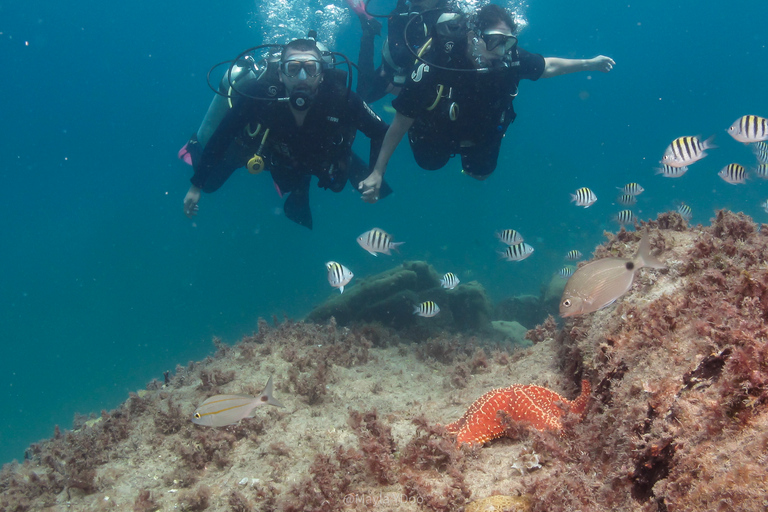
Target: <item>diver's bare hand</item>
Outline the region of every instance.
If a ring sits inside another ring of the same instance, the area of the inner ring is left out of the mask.
[[[603,55],[600,55],[590,60],[591,69],[605,73],[610,72],[615,65],[615,61],[611,58]]]
[[[191,219],[197,214],[199,209],[198,204],[200,197],[200,189],[194,186],[191,186],[184,199],[184,212],[187,217]]]
[[[379,197],[379,192],[383,177],[380,173],[374,170],[367,178],[359,183],[358,189],[361,193],[361,197],[365,202],[374,203],[378,201]]]

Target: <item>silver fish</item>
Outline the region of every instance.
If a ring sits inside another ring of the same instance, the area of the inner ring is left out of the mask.
[[[636,204],[637,202],[637,198],[635,195],[627,194],[623,194],[618,197],[617,201],[621,204],[627,206],[632,206]]]
[[[632,284],[635,273],[642,267],[662,268],[666,267],[654,257],[650,255],[650,246],[647,233],[644,233],[640,242],[636,253],[632,259],[609,257],[600,259],[587,264],[575,271],[568,281],[561,299],[559,311],[562,317],[586,314],[599,310],[611,304],[628,291]]]
[[[724,167],[718,174],[726,182],[733,185],[746,183],[746,173],[745,169],[742,165],[735,163],[731,163]]]
[[[690,206],[686,204],[680,204],[676,209],[676,210],[681,216],[685,221],[689,221],[692,217],[692,210]]]
[[[526,243],[521,243],[509,246],[503,251],[497,251],[499,255],[507,261],[521,261],[530,256],[534,251],[533,247]]]
[[[396,248],[405,242],[392,242],[392,236],[378,228],[374,228],[360,235],[357,239],[358,244],[364,249],[374,256],[378,255],[375,253],[382,253],[387,255],[391,255],[390,249],[399,250]]]
[[[660,174],[666,178],[678,178],[684,175],[688,170],[688,166],[674,167],[663,163],[662,167],[656,169],[656,174]]]
[[[634,223],[635,217],[631,210],[622,210],[617,214],[616,219],[619,224],[623,225],[627,224]]]
[[[343,293],[345,285],[349,283],[354,276],[354,275],[348,268],[341,264],[333,261],[330,261],[325,264],[328,271],[328,281],[331,286],[339,289],[340,293]]]
[[[579,250],[575,249],[568,251],[565,256],[565,259],[569,261],[575,261],[581,259],[583,255]]]
[[[624,187],[617,187],[622,193],[634,196],[641,194],[645,189],[637,183],[634,182],[626,184]]]
[[[285,407],[272,396],[273,390],[272,377],[270,377],[264,390],[258,397],[247,395],[215,395],[205,400],[195,411],[192,418],[193,423],[204,426],[217,427],[234,424],[247,417],[253,417],[257,408],[262,405],[272,405],[280,408]]]
[[[436,303],[432,301],[426,301],[414,306],[414,310],[413,313],[423,317],[433,317],[437,315],[440,311],[440,309]]]
[[[692,136],[684,136],[676,139],[668,146],[662,158],[661,163],[675,167],[682,167],[693,163],[707,156],[706,150],[717,147],[712,144],[713,136],[702,142],[698,137]]]
[[[768,140],[768,119],[753,115],[745,115],[738,119],[728,128],[727,132],[737,141],[745,143],[750,143]]]
[[[586,187],[582,187],[577,189],[575,193],[571,194],[571,202],[575,202],[577,206],[582,206],[586,208],[592,205],[598,199],[592,190]]]
[[[524,238],[520,233],[513,229],[505,229],[495,234],[499,241],[507,245],[513,245],[524,242]]]
[[[454,274],[448,271],[443,277],[440,282],[442,287],[446,289],[453,289],[458,285],[460,281],[458,277]]]

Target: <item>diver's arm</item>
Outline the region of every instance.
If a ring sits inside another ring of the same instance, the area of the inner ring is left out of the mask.
[[[403,137],[408,131],[415,120],[396,111],[394,120],[387,131],[377,160],[371,173],[366,179],[359,183],[358,187],[362,194],[362,199],[367,202],[373,203],[377,201],[379,197],[379,191],[389,160]]]
[[[545,57],[545,68],[540,78],[546,78],[583,71],[598,71],[606,73],[611,71],[616,62],[609,57],[601,55],[591,59],[569,59],[554,57]]]

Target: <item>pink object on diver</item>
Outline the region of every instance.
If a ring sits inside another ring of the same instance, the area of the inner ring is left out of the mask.
[[[359,15],[364,15],[368,19],[374,18],[366,12],[366,6],[364,0],[346,0],[349,6],[355,13]]]
[[[277,183],[273,180],[273,183],[276,190],[280,198],[284,197],[283,196],[283,194],[280,188]]]
[[[192,164],[192,157],[188,149],[188,143],[187,143],[179,150],[178,154],[178,158],[185,162],[187,164],[191,166]]]

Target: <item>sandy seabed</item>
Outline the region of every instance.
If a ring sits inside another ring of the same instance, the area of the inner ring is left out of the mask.
[[[720,211],[710,227],[687,227],[676,214],[664,214],[646,225],[654,251],[668,268],[639,270],[633,288],[612,307],[558,324],[551,319],[528,333],[536,344],[528,348],[446,333],[416,344],[394,331],[373,325],[347,327],[289,322],[260,322],[258,331],[232,347],[217,343],[214,356],[179,368],[163,382],[154,381],[115,410],[94,418],[79,418],[73,431],[56,431],[54,437],[31,446],[23,463],[6,465],[0,475],[0,509],[10,511],[43,510],[207,510],[212,511],[331,510],[581,510],[585,511],[766,510],[768,497],[768,234],[743,215]],[[458,447],[442,426],[459,418],[476,398],[494,388],[518,384],[538,384],[572,399],[578,395],[581,378],[590,381],[593,392],[584,416],[566,415],[561,433],[511,425],[507,436],[476,447]],[[197,405],[216,393],[258,394],[272,375],[276,397],[286,408],[259,407],[254,417],[224,428],[200,427],[189,420]],[[622,230],[597,249],[594,257],[632,257],[641,234]],[[512,496],[515,504],[475,507],[469,503],[493,495]]]

